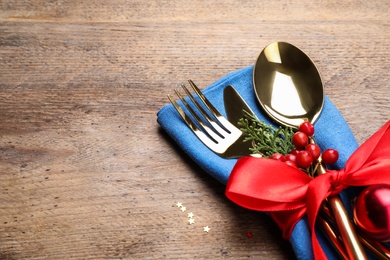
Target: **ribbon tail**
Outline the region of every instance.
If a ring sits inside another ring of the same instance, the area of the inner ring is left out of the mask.
[[[329,174],[325,174],[315,177],[309,185],[307,195],[307,213],[308,221],[312,237],[312,246],[314,254],[316,260],[322,260],[322,259],[326,260],[327,258],[320,244],[316,235],[315,229],[315,225],[318,213],[324,200],[328,197],[330,193],[331,185],[329,179],[333,177]],[[326,182],[325,179],[328,179]]]
[[[273,220],[282,231],[283,233],[283,238],[287,240],[291,237],[293,230],[296,224],[306,213],[306,208],[299,208],[299,209],[287,211],[281,211],[271,212],[270,215]]]
[[[327,258],[320,244],[314,231],[313,229],[312,231],[312,245],[313,249],[314,257],[316,260],[327,260]]]

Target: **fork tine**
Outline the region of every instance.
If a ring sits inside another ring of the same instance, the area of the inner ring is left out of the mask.
[[[195,84],[192,80],[188,80],[189,83],[193,89],[200,98],[204,103],[206,106],[212,113],[217,118],[222,116],[219,112],[211,103],[203,94]]]
[[[222,127],[229,133],[236,132],[237,130],[237,128],[233,125],[222,115],[220,113],[211,103],[199,89],[192,80],[188,80],[188,81],[195,92],[197,94],[204,104],[209,110],[213,115]]]
[[[213,150],[217,149],[215,148],[216,144],[215,141],[208,137],[204,132],[200,130],[196,124],[193,121],[184,111],[175,100],[174,101],[170,95],[168,95],[168,98],[177,111],[180,115],[186,124],[197,137],[207,146],[211,149]]]
[[[210,114],[206,113],[202,106],[200,106],[198,102],[197,102],[193,96],[184,84],[181,84],[181,86],[186,93],[187,95],[195,105],[201,113],[208,121],[212,121],[212,120],[209,115]]]
[[[221,137],[224,138],[225,135],[231,133],[225,129],[224,129],[217,123],[215,119],[219,120],[217,119],[219,118],[212,119],[209,115],[193,96],[185,86],[185,85],[182,84],[182,87],[195,106],[197,107],[200,113],[214,129],[217,134]],[[213,111],[209,111],[213,114],[214,115]],[[189,107],[188,107],[189,109],[191,108]]]
[[[192,131],[196,131],[200,130],[194,122],[188,117],[184,111],[174,99],[168,94],[168,98],[177,111],[188,126]]]
[[[205,124],[204,122],[198,115],[191,107],[176,89],[174,90],[176,94],[182,102],[183,104],[190,112],[195,119],[200,125],[203,130],[205,130],[208,135],[212,138],[214,142],[218,143],[221,137],[214,131]],[[200,109],[199,105],[198,105],[189,92],[186,92],[190,94],[189,96],[194,103],[195,103],[197,108]],[[182,86],[186,89],[184,85]],[[209,122],[213,125],[210,121]]]

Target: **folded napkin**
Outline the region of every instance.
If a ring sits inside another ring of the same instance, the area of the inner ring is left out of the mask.
[[[210,150],[191,132],[173,106],[171,104],[165,106],[158,111],[157,116],[157,121],[162,127],[173,139],[189,156],[193,160],[206,172],[222,183],[226,184],[233,167],[237,160],[235,159],[224,159]],[[322,149],[331,148],[337,149],[339,153],[339,158],[337,163],[333,166],[335,169],[342,168],[351,154],[357,149],[358,145],[349,127],[338,110],[331,102],[328,97],[325,96],[324,108],[318,120],[315,124],[315,138],[317,143]],[[253,65],[231,73],[220,79],[202,91],[214,106],[226,117],[223,99],[223,90],[228,85],[232,85],[241,95],[259,119],[269,124],[273,123],[259,105],[255,95],[252,80]],[[294,228],[290,241],[293,249],[296,255],[297,259],[313,259],[310,231],[307,224],[307,220],[303,217]],[[318,238],[325,253],[329,259],[338,259],[338,255],[319,231]],[[349,212],[351,213],[350,202],[351,197],[355,195],[354,189],[350,188],[341,194],[342,199]]]

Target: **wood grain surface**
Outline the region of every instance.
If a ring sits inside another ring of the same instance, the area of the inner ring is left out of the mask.
[[[75,1],[67,0],[0,0],[0,259],[247,259],[294,259],[289,243],[282,239],[280,231],[266,215],[240,208],[224,198],[224,186],[212,179],[188,158],[172,141],[156,123],[156,112],[169,101],[165,95],[191,77],[202,89],[228,73],[252,64],[263,47],[276,40],[287,41],[303,49],[314,61],[321,72],[326,89],[326,93],[339,109],[349,124],[360,144],[389,119],[390,105],[389,81],[390,77],[390,2],[386,0],[263,1],[198,1],[118,0],[114,1],[88,0]],[[194,212],[196,223],[188,225],[187,212]],[[180,201],[188,210],[183,213],[175,205]],[[212,229],[207,233],[203,231],[204,225]]]

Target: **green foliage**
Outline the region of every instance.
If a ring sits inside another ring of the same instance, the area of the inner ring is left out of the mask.
[[[293,129],[289,127],[282,127],[276,128],[271,125],[268,125],[264,122],[258,120],[257,118],[246,111],[244,111],[245,117],[240,119],[238,123],[240,129],[246,136],[243,142],[252,142],[253,148],[249,148],[252,153],[257,153],[261,154],[265,157],[269,157],[271,155],[275,153],[279,153],[285,155],[291,152],[294,147],[292,141],[292,137],[294,133]]]

